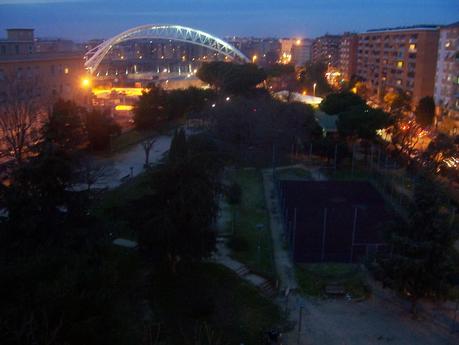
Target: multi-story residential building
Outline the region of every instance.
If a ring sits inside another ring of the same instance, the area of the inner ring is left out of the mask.
[[[326,35],[316,38],[312,46],[312,61],[316,63],[320,62],[325,64],[329,67],[338,67],[339,63],[339,52],[341,37],[340,35],[332,35],[326,34]]]
[[[448,132],[456,134],[459,132],[459,22],[442,27],[440,30],[438,46],[438,55],[436,71],[435,88],[435,104],[436,102],[440,122],[443,122]]]
[[[297,66],[301,66],[311,61],[312,55],[312,47],[313,41],[309,39],[297,39],[291,48],[291,58],[293,63]]]
[[[7,29],[7,39],[0,39],[0,57],[4,56],[23,55],[32,54],[35,52],[34,37],[34,29]]]
[[[14,47],[13,49],[5,49],[7,54],[0,54],[0,103],[16,97],[20,99],[36,99],[45,104],[58,98],[79,100],[82,95],[82,81],[86,76],[83,54],[78,52],[40,53],[35,52],[33,29],[9,29],[8,34],[8,39],[1,42],[1,46]],[[16,44],[20,49],[15,49]]]
[[[343,80],[348,81],[356,74],[357,52],[358,42],[358,38],[357,34],[345,33],[342,37],[340,42],[339,57],[339,69],[341,76]]]
[[[408,94],[412,99],[412,105],[416,106],[422,97],[434,95],[434,86],[438,40],[438,26],[425,25],[419,26],[372,30],[358,35],[357,64],[357,70],[356,75],[366,83],[368,97],[378,104],[382,103],[385,95],[391,90],[399,89]]]

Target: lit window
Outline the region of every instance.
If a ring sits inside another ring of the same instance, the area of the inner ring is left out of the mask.
[[[448,40],[445,44],[445,47],[448,48],[451,46],[451,42],[449,41]]]
[[[410,44],[409,47],[410,52],[411,51],[415,51],[416,49],[416,44]]]
[[[67,67],[65,68],[64,69],[64,74],[69,74],[69,68]]]
[[[397,67],[399,68],[403,68],[404,63],[402,62],[404,61],[399,60],[401,61],[397,61]]]
[[[401,85],[402,84],[402,80],[400,79],[399,79],[396,81],[397,85]]]

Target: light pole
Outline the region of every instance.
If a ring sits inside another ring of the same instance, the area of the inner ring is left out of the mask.
[[[316,89],[317,83],[314,83],[313,86],[313,96],[316,97]]]

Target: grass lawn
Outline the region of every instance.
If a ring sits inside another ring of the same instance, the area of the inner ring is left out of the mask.
[[[306,295],[321,297],[325,297],[325,287],[329,284],[336,284],[342,286],[346,292],[355,298],[363,297],[367,297],[370,292],[366,284],[365,274],[359,270],[358,266],[349,264],[331,263],[326,263],[324,264],[312,264],[298,265],[296,268],[296,274],[300,287],[302,293]]]
[[[92,213],[106,224],[108,224],[113,237],[124,237],[130,239],[135,239],[135,234],[129,226],[127,222],[118,217],[118,211],[134,200],[149,192],[150,190],[148,181],[149,177],[147,174],[143,173],[133,178],[127,182],[114,189],[104,192],[100,199],[96,201],[92,209]]]
[[[128,147],[141,141],[146,138],[153,136],[156,132],[152,130],[146,131],[141,131],[134,129],[132,129],[112,139],[111,147],[111,151],[114,152],[122,150]]]
[[[235,206],[235,217],[234,234],[229,242],[229,246],[233,251],[233,257],[249,266],[253,271],[270,278],[275,279],[276,275],[273,259],[273,249],[272,240],[269,223],[269,216],[265,204],[264,190],[262,176],[260,170],[250,169],[242,169],[235,172],[231,178],[241,186],[242,192],[242,200],[240,205]],[[256,227],[260,224],[264,224],[260,230]],[[260,243],[260,249],[258,250],[258,243]]]
[[[312,179],[311,173],[307,170],[297,167],[291,167],[293,168],[280,169],[276,169],[276,174],[278,178],[283,179],[287,179],[291,178],[296,179],[303,179],[308,180]]]
[[[165,271],[154,274],[152,280],[150,299],[152,303],[152,309],[158,321],[163,322],[165,331],[163,340],[169,344],[186,344],[204,328],[208,327],[212,335],[212,341],[196,340],[192,344],[263,344],[263,333],[274,327],[282,327],[283,324],[279,308],[267,299],[261,296],[255,288],[239,278],[236,274],[223,266],[211,263],[180,264],[175,275]]]

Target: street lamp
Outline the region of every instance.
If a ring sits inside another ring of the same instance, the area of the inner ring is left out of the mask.
[[[317,83],[314,83],[313,86],[313,96],[316,97],[316,89]]]
[[[257,55],[253,55],[252,59],[252,63],[255,63],[257,61],[258,57]]]

